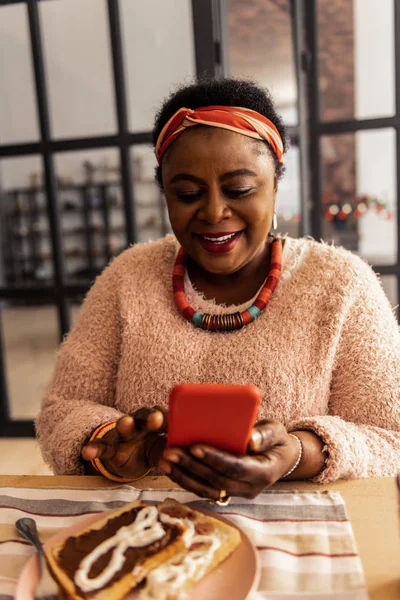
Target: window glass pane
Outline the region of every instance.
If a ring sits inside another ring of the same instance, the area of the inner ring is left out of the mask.
[[[397,277],[394,275],[387,275],[385,276],[380,276],[381,283],[384,290],[393,308],[395,314],[398,319],[399,316],[399,308],[398,303],[399,301],[398,296],[398,292]]]
[[[118,152],[115,148],[108,149],[63,153],[56,156],[56,165],[59,187],[59,198],[64,251],[67,278],[70,283],[92,282],[108,263],[112,256],[119,254],[126,246],[125,220],[123,206],[123,196],[121,190]]]
[[[194,48],[191,4],[190,0],[146,0],[146,2],[137,2],[130,0],[120,0],[122,32],[123,36],[128,98],[129,124],[132,131],[144,131],[152,128],[155,110],[164,97],[168,95],[175,85],[188,81],[195,76]]]
[[[0,85],[1,89],[0,98],[0,144],[25,142],[37,140],[39,136],[34,85],[27,17],[27,8],[24,2],[18,5],[4,6],[0,7]]]
[[[10,404],[11,419],[33,419],[37,416],[46,387],[50,380],[55,365],[56,353],[60,340],[56,306],[50,304],[46,305],[33,305],[32,300],[27,297],[25,301],[3,302],[1,312],[6,360],[6,371]]]
[[[354,118],[368,118],[394,115],[395,109],[394,53],[394,4],[392,0],[318,0],[317,6],[318,30],[319,34],[318,49],[320,78],[319,82],[321,106],[321,120],[338,120]]]
[[[43,185],[42,162],[39,156],[28,156],[30,157],[3,159],[0,164],[0,284],[8,287],[16,285],[40,285],[53,281],[52,249],[50,243],[46,193]]]
[[[155,180],[154,174],[157,163],[155,158],[153,149],[147,146],[136,146],[132,148],[132,161],[134,172],[135,198],[138,238],[139,243],[157,239],[165,235],[171,231],[167,211],[165,199]]]
[[[245,3],[241,0],[228,0],[227,4],[228,24],[228,54],[231,74],[236,77],[254,79],[271,91],[278,107],[287,125],[297,124],[297,90],[293,51],[290,8],[290,0],[284,0],[279,2],[267,2],[263,0],[249,0]]]
[[[395,131],[391,129],[381,129],[334,136],[325,136],[322,140],[322,149],[324,229],[324,237],[357,253],[374,265],[395,263],[397,255],[397,239],[396,216],[397,212]]]
[[[39,3],[43,34],[53,136],[66,138],[115,133],[116,127],[112,73],[112,67],[105,0],[68,0],[68,2],[58,0]]]
[[[278,226],[277,230],[281,233],[287,233],[292,237],[298,237],[300,233],[301,195],[300,184],[299,147],[292,146],[285,155],[285,162],[286,170],[279,184],[277,198],[276,209],[278,222]]]

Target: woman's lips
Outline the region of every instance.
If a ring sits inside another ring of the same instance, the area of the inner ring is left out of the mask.
[[[225,253],[231,251],[237,243],[241,237],[242,231],[229,233],[207,234],[202,235],[198,234],[194,234],[195,238],[199,241],[200,245],[208,252],[217,254],[221,253]]]

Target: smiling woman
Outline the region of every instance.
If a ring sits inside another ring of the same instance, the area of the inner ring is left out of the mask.
[[[168,151],[163,168],[163,184],[171,225],[178,240],[190,257],[188,268],[189,277],[196,288],[201,289],[201,281],[207,297],[217,298],[214,288],[218,288],[218,302],[238,304],[249,299],[249,282],[251,296],[258,291],[267,274],[270,243],[266,243],[273,218],[277,185],[273,160],[263,144],[261,153],[258,148],[259,142],[238,133],[221,129],[193,128],[180,137]],[[233,289],[236,297],[231,297]],[[225,292],[227,298],[222,297]]]
[[[37,426],[44,457],[57,473],[99,472],[115,481],[132,481],[157,468],[185,488],[210,499],[223,501],[230,495],[253,497],[280,478],[331,481],[336,479],[395,474],[400,460],[400,330],[377,277],[364,261],[345,250],[313,241],[274,234],[276,194],[283,171],[283,156],[287,146],[285,130],[268,93],[251,82],[223,79],[199,82],[182,88],[167,99],[157,116],[154,131],[154,149],[159,164],[155,177],[164,192],[173,234],[152,244],[139,244],[119,255],[97,280],[85,301],[78,321],[59,352],[55,375],[44,399]],[[237,455],[200,443],[188,449],[167,448],[168,430],[167,405],[170,388],[181,382],[251,384],[262,390],[260,413],[245,455]]]

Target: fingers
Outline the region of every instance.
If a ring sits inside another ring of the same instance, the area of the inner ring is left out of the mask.
[[[87,461],[90,461],[97,457],[97,447],[92,444],[83,446],[81,453],[82,458]]]
[[[90,461],[96,458],[107,460],[109,460],[115,457],[118,451],[118,444],[114,444],[108,443],[101,440],[90,442],[83,447],[81,453],[83,460]]]
[[[137,432],[143,432],[144,434],[150,431],[154,432],[158,430],[163,433],[167,432],[167,410],[157,406],[152,408],[142,408],[134,412],[131,418],[133,418],[135,426]]]
[[[128,442],[133,440],[137,440],[145,436],[149,432],[162,431],[166,420],[163,410],[157,407],[151,409],[145,408],[141,408],[132,415],[122,416],[117,422],[116,427],[116,431],[121,442]]]
[[[116,430],[118,434],[121,441],[129,441],[134,438],[135,430],[135,419],[131,416],[124,416],[119,419],[116,424]]]
[[[147,425],[148,430],[154,432],[159,430],[160,432],[165,433],[167,430],[167,412],[157,407],[153,409],[148,418]]]
[[[201,445],[190,448],[190,453],[221,475],[227,478],[246,482],[251,476],[251,469],[254,464],[252,457],[248,456],[235,455],[210,446]]]
[[[201,497],[216,500],[218,500],[221,492],[210,486],[204,481],[198,480],[190,473],[185,471],[178,466],[166,461],[161,460],[158,467],[171,479],[183,488]]]
[[[81,453],[82,458],[87,461],[91,461],[97,458],[109,462],[109,466],[113,469],[120,469],[124,470],[123,476],[130,470],[137,471],[137,465],[151,465],[157,462],[166,444],[166,437],[156,434],[165,433],[167,428],[166,411],[158,407],[140,409],[132,415],[125,415],[118,420],[115,428],[106,434],[102,439],[94,440],[83,447]],[[150,437],[149,444],[145,441]]]
[[[276,446],[271,450],[272,456],[262,454],[241,456],[228,453],[209,446],[197,445],[186,451],[181,448],[167,448],[164,452],[158,466],[164,474],[183,487],[199,495],[215,499],[215,491],[225,490],[228,495],[253,498],[276,481],[281,474],[279,453],[284,450],[285,446]]]
[[[95,458],[107,459],[108,460],[114,458],[118,450],[120,443],[129,442],[135,440],[138,436],[135,420],[132,416],[127,415],[122,417],[118,420],[114,431],[115,435],[115,438],[112,442],[108,441],[104,438],[88,443],[82,450],[82,457],[86,460],[92,460]]]
[[[146,437],[144,443],[144,452],[147,464],[151,467],[157,467],[159,461],[166,447],[167,443],[167,436],[163,436],[155,434],[151,434]]]
[[[260,454],[266,452],[273,447],[284,443],[288,435],[285,427],[280,421],[274,420],[262,420],[253,429],[251,439],[248,446],[248,452],[252,454]]]
[[[219,473],[202,461],[196,459],[188,452],[178,449],[168,449],[163,452],[163,457],[169,461],[173,465],[195,477],[195,479],[204,481],[211,487],[218,490],[224,489],[231,495],[244,495],[248,493],[249,483],[232,479],[223,474]]]

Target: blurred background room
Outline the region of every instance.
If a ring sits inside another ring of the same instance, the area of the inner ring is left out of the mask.
[[[150,143],[153,115],[160,102],[177,85],[203,74],[216,78],[227,75],[252,78],[270,89],[290,131],[291,145],[286,157],[286,173],[280,185],[277,205],[278,231],[294,237],[307,236],[347,248],[367,260],[378,274],[397,317],[400,286],[399,216],[400,170],[400,0],[150,0],[0,0],[0,474],[48,474],[35,442],[33,422],[54,366],[58,345],[76,320],[82,300],[94,279],[108,262],[131,244],[159,238],[170,231],[163,198],[154,181],[155,160]]]

